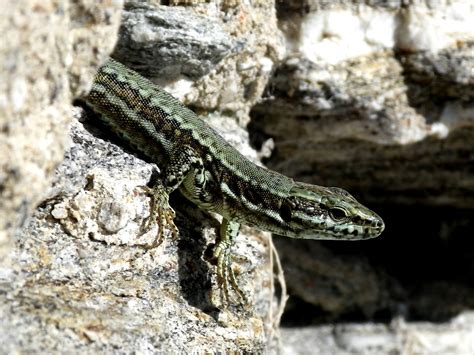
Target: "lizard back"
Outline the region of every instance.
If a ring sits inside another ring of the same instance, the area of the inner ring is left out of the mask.
[[[289,192],[294,185],[294,181],[286,176],[258,166],[246,158],[192,111],[175,98],[142,76],[110,58],[99,70],[89,94],[85,100],[111,129],[116,134],[128,144],[159,164],[165,166],[179,147],[187,145],[197,152],[202,159],[205,169],[212,175],[208,187],[216,198],[213,204],[204,206],[207,209],[221,214],[225,217],[252,225],[261,225],[267,219],[281,221],[278,211],[283,198],[287,197]],[[186,196],[201,207],[204,203],[183,190]]]

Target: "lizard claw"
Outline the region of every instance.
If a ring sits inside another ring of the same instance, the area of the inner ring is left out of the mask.
[[[153,188],[146,186],[141,186],[146,194],[150,195],[150,216],[144,221],[146,225],[140,228],[142,235],[151,230],[153,222],[157,221],[159,231],[151,244],[143,244],[141,246],[147,249],[152,249],[160,245],[164,238],[165,233],[164,232],[165,226],[171,228],[172,238],[176,238],[178,234],[178,230],[174,222],[175,212],[169,204],[168,195],[162,185],[158,184]]]
[[[232,267],[231,258],[231,246],[228,242],[224,241],[220,241],[215,247],[213,256],[217,261],[217,275],[222,288],[225,301],[228,304],[232,303],[230,298],[229,289],[232,288],[237,294],[241,301],[240,303],[244,306],[248,306],[249,302],[248,298],[239,286],[236,278],[235,273]]]

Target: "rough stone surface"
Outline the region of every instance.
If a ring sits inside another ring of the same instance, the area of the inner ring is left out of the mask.
[[[346,188],[384,217],[388,227],[382,238],[364,243],[338,243],[276,239],[292,294],[284,319],[281,347],[283,353],[353,354],[358,353],[472,353],[474,252],[472,240],[474,195],[473,162],[473,58],[472,11],[468,1],[428,1],[409,3],[398,1],[284,1],[152,0],[128,1],[118,48],[134,48],[120,59],[127,65],[144,64],[140,69],[202,115],[253,160],[271,156],[267,165],[303,181]],[[72,143],[63,163],[55,170],[64,150],[72,99],[88,91],[95,68],[114,47],[120,1],[84,2],[14,2],[0,17],[0,28],[6,35],[0,49],[4,81],[0,82],[1,171],[0,182],[0,233],[0,262],[0,352],[167,352],[216,351],[277,352],[273,340],[278,322],[267,234],[244,228],[234,252],[249,259],[235,261],[240,283],[255,303],[251,311],[222,307],[213,264],[209,257],[219,219],[196,209],[178,196],[171,196],[180,235],[175,241],[167,237],[159,247],[148,250],[142,246],[153,241],[157,228],[145,229],[150,201],[143,188],[158,168],[120,148],[120,144],[91,123],[74,123],[70,138]],[[148,54],[158,35],[166,37],[165,56],[153,62]],[[38,208],[16,240],[14,250],[4,244],[37,203]],[[251,137],[262,149],[257,153],[247,145],[246,125],[252,108]],[[137,26],[137,16],[156,20]],[[47,179],[55,171],[53,183]]]
[[[253,302],[251,312],[238,307],[225,309],[215,276],[215,268],[206,257],[214,240],[218,221],[213,217],[200,212],[177,196],[171,203],[180,206],[176,222],[180,231],[179,239],[172,240],[169,235],[158,248],[146,249],[158,233],[155,226],[141,236],[141,228],[149,214],[149,198],[142,189],[150,179],[153,167],[116,146],[91,135],[80,123],[74,123],[72,133],[73,143],[64,161],[58,168],[50,195],[40,206],[23,235],[34,237],[21,239],[13,259],[18,268],[10,273],[13,289],[5,295],[2,291],[1,313],[4,326],[15,323],[16,327],[2,327],[1,337],[2,351],[23,350],[49,352],[54,350],[100,352],[120,349],[124,352],[189,351],[260,351],[267,345],[272,329],[264,328],[272,323],[272,274],[269,265],[268,235],[248,230],[238,237],[235,255],[243,255],[249,260],[235,264],[243,288]]]
[[[156,7],[133,1],[128,1],[121,30],[120,40],[112,56],[133,67],[167,89],[186,104],[204,112],[215,111],[230,114],[242,125],[248,124],[249,118],[248,113],[253,105],[259,100],[274,66],[282,57],[284,48],[282,38],[277,26],[275,8],[272,1],[256,1],[251,4],[244,2],[237,6],[232,6],[231,2],[212,1],[204,4],[198,0],[187,8],[166,6]]]
[[[9,250],[7,244],[18,227],[24,223],[50,184],[52,172],[63,157],[67,142],[68,125],[71,120],[71,102],[73,97],[84,88],[84,76],[89,86],[96,66],[90,65],[104,57],[103,53],[113,46],[114,32],[117,28],[120,3],[111,1],[100,3],[85,1],[72,2],[66,1],[44,1],[27,0],[11,2],[3,8],[0,17],[0,29],[2,36],[0,43],[0,69],[2,79],[0,83],[0,260],[4,260]],[[104,46],[102,42],[107,37],[110,43]],[[97,57],[92,59],[91,52],[96,53]]]
[[[291,296],[282,324],[297,327],[310,324],[359,319],[386,321],[395,318],[443,322],[437,328],[410,322],[408,327],[423,334],[414,350],[394,344],[391,332],[380,335],[376,326],[367,325],[361,338],[370,341],[372,335],[380,344],[373,351],[369,343],[340,347],[340,336],[319,345],[306,343],[307,349],[323,349],[321,353],[387,353],[395,351],[414,353],[465,353],[473,343],[450,341],[450,320],[474,308],[473,272],[474,160],[474,71],[474,55],[473,4],[463,1],[427,1],[412,3],[381,1],[359,3],[350,1],[325,2],[326,1],[281,2],[277,3],[279,26],[286,38],[286,57],[276,69],[262,98],[251,113],[250,134],[256,146],[271,139],[275,149],[265,164],[276,170],[306,182],[345,188],[385,218],[387,229],[379,239],[362,243],[337,243],[276,239]],[[467,318],[464,331],[472,329],[472,318]],[[462,332],[452,337],[460,340]]]
[[[130,67],[148,77],[169,78],[175,79],[180,75],[195,79],[207,74],[212,69],[224,58],[243,45],[234,42],[231,36],[223,28],[219,21],[206,16],[194,14],[181,7],[157,7],[141,3],[129,2],[124,9],[119,43],[114,50],[113,57],[119,61],[129,63]]]
[[[170,5],[196,5],[201,3],[205,3],[209,0],[171,0],[169,1]],[[230,8],[234,7],[242,3],[242,0],[223,0],[219,2],[223,9]]]
[[[146,249],[158,232],[153,222],[148,229],[149,199],[143,187],[151,180],[153,166],[131,155],[116,145],[105,142],[98,137],[100,130],[89,126],[94,135],[83,129],[82,124],[75,122],[70,137],[71,145],[62,164],[57,168],[53,182],[44,181],[43,192],[35,201],[39,206],[27,225],[18,235],[15,247],[8,255],[11,263],[0,268],[1,352],[104,352],[120,349],[125,352],[150,352],[163,351],[186,352],[202,350],[260,352],[272,345],[279,319],[275,300],[268,234],[244,228],[233,251],[246,258],[234,263],[240,284],[251,300],[252,306],[249,310],[236,306],[225,307],[216,278],[215,266],[209,258],[219,220],[198,210],[178,196],[172,196],[172,205],[176,207],[180,237],[175,241],[168,237],[158,248]],[[270,42],[263,39],[263,28],[277,29],[273,4],[252,6],[227,3],[215,8],[216,3],[199,5],[194,14],[170,7],[161,7],[156,10],[180,15],[169,18],[177,29],[184,18],[201,25],[206,13],[209,26],[221,26],[224,30],[203,32],[204,53],[226,53],[226,45],[238,42],[255,22],[265,23],[256,34],[247,39],[249,54],[242,54],[226,61],[223,55],[208,62],[216,67],[195,86],[195,94],[206,88],[220,94],[218,87],[226,86],[231,78],[238,81],[231,91],[241,93],[237,98],[229,96],[227,101],[216,95],[213,99],[224,110],[230,108],[230,101],[238,104],[243,118],[264,88],[272,63],[265,55],[276,57],[269,47],[280,42],[270,35]],[[59,18],[75,29],[69,35],[63,26],[57,31],[64,36],[66,50],[72,47],[76,52],[63,54],[70,75],[62,74],[66,92],[55,93],[64,95],[64,123],[69,121],[72,97],[82,95],[90,87],[94,67],[103,60],[115,42],[115,38],[104,30],[112,28],[120,2],[105,2],[101,8],[85,2],[61,8],[65,16]],[[238,119],[226,118],[217,110],[209,116],[209,122],[219,122],[220,128],[233,130],[225,136],[253,159],[258,156],[248,145],[248,135],[238,124]],[[64,148],[61,136],[50,139],[62,154]],[[185,47],[173,53],[178,57],[194,44],[189,36]],[[51,158],[48,162],[51,172],[58,162]],[[184,83],[178,81],[175,88],[193,84],[189,80]],[[268,21],[259,7],[273,14]],[[38,89],[36,94],[51,97],[49,92]],[[65,126],[57,126],[63,136],[68,131]],[[40,102],[37,107],[48,112]],[[243,82],[249,87],[240,88]]]
[[[308,354],[335,354],[339,355],[360,354],[472,354],[474,350],[473,328],[474,316],[473,312],[465,312],[446,324],[435,324],[424,322],[407,323],[400,319],[396,319],[387,325],[370,323],[364,324],[354,324],[352,323],[314,327],[296,328],[282,328],[281,354],[287,355]]]
[[[280,26],[286,33],[288,56],[277,69],[269,84],[263,100],[254,108],[252,125],[256,136],[271,137],[277,142],[275,151],[268,163],[274,169],[310,182],[344,187],[359,194],[367,201],[374,203],[407,203],[434,204],[467,208],[474,207],[474,178],[470,167],[474,159],[473,141],[474,109],[472,102],[474,95],[474,31],[469,24],[473,17],[472,6],[461,1],[447,3],[429,2],[398,8],[388,8],[384,6],[358,6],[348,3],[301,15],[298,11],[282,19]],[[425,25],[429,30],[421,32]]]

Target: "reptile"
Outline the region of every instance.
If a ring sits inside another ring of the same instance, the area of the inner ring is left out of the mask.
[[[283,236],[300,239],[359,240],[377,237],[384,229],[384,222],[378,215],[358,202],[352,195],[340,188],[319,186],[295,181],[291,178],[257,165],[246,158],[203,120],[178,100],[144,77],[111,58],[99,68],[90,91],[82,100],[98,114],[102,122],[131,148],[135,149],[160,167],[160,178],[149,191],[152,211],[149,218],[158,224],[159,232],[151,247],[157,246],[163,240],[165,227],[170,229],[173,236],[179,232],[173,222],[175,214],[168,200],[169,194],[177,189],[200,209],[220,214],[222,219],[213,253],[218,279],[225,298],[229,301],[229,291],[233,290],[244,303],[249,301],[239,286],[231,264],[232,249],[241,224],[248,225]]]

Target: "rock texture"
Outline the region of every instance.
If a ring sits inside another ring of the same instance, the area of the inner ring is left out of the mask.
[[[154,179],[159,167],[144,161],[119,147],[119,142],[106,135],[82,109],[76,108],[74,122],[68,136],[73,100],[88,90],[96,67],[110,53],[116,38],[120,2],[106,2],[99,6],[86,3],[54,3],[48,8],[62,14],[57,18],[65,24],[51,33],[61,37],[65,52],[58,56],[66,59],[66,63],[44,60],[46,74],[54,66],[64,83],[52,93],[47,86],[56,84],[53,78],[37,70],[37,82],[46,87],[21,87],[23,98],[7,97],[10,106],[28,97],[25,90],[34,90],[38,97],[61,97],[61,102],[37,102],[37,109],[42,113],[63,107],[56,117],[47,116],[40,127],[28,116],[20,116],[18,134],[4,142],[10,153],[21,146],[19,136],[42,135],[48,132],[49,149],[40,139],[29,139],[27,152],[20,152],[33,159],[45,159],[48,169],[42,172],[41,178],[54,171],[54,177],[35,185],[36,170],[13,155],[8,163],[23,168],[21,179],[2,179],[5,209],[1,222],[28,216],[28,207],[19,215],[10,189],[21,189],[17,197],[39,206],[16,237],[14,248],[4,250],[11,262],[3,264],[0,270],[0,352],[73,352],[186,352],[197,351],[232,352],[262,352],[272,346],[279,320],[279,308],[275,297],[269,234],[243,228],[234,251],[236,258],[234,265],[240,284],[253,303],[250,309],[224,303],[216,277],[214,262],[211,258],[219,218],[201,212],[178,196],[172,196],[172,204],[176,209],[179,238],[174,240],[169,236],[158,248],[146,249],[158,233],[156,225],[147,223],[150,212],[150,198],[143,188]],[[169,89],[192,95],[198,103],[201,89],[215,93],[205,97],[220,108],[208,114],[208,121],[219,125],[228,139],[252,159],[257,160],[257,153],[248,146],[248,135],[237,122],[248,118],[248,112],[263,90],[273,62],[264,55],[273,44],[263,38],[264,31],[246,40],[247,51],[234,52],[245,33],[245,27],[264,22],[260,28],[277,28],[273,4],[254,7],[246,5],[227,13],[211,4],[203,4],[192,10],[128,2],[124,12],[119,45],[114,55],[136,38],[127,38],[126,34],[145,35],[148,31],[161,29],[160,35],[171,40],[165,44],[178,49],[167,54],[175,60],[147,66],[145,72],[159,74],[161,80],[169,80]],[[156,23],[133,28],[133,18],[159,18]],[[226,80],[234,80],[239,83],[230,88],[226,100],[218,88],[228,85]],[[47,5],[31,2],[32,13],[25,12],[25,20]],[[232,105],[238,110],[233,119],[219,113]],[[14,87],[20,73],[12,73],[6,84]],[[25,60],[35,61],[36,53],[24,53]],[[13,234],[17,225],[8,225],[8,238]],[[133,44],[153,45],[152,35],[147,41]],[[63,160],[66,139],[71,142]],[[7,166],[1,173],[17,173]],[[136,48],[143,56],[147,58],[145,48]],[[179,37],[176,28],[189,37]],[[245,12],[249,17],[244,21],[239,21]],[[200,36],[192,33],[193,28],[201,31]],[[34,150],[47,154],[47,160]],[[68,26],[75,27],[68,34]],[[129,57],[131,67],[135,59]],[[24,44],[17,45],[23,51]],[[24,183],[30,177],[31,184]]]
[[[0,260],[4,259],[10,250],[12,236],[20,225],[24,223],[49,186],[54,169],[63,158],[67,142],[72,98],[87,89],[85,85],[89,85],[97,64],[114,45],[115,37],[114,32],[118,26],[120,5],[113,2],[97,4],[87,1],[72,2],[66,1],[45,1],[26,0],[13,2],[3,7],[0,19],[0,29],[2,36],[0,47],[1,80],[0,85]],[[108,38],[107,45],[102,44],[103,38]]]
[[[208,257],[218,223],[214,217],[201,213],[177,196],[171,203],[179,207],[176,222],[181,234],[176,241],[168,236],[158,248],[146,249],[157,235],[156,227],[142,231],[149,213],[149,199],[142,189],[150,179],[153,167],[116,146],[92,135],[79,123],[75,123],[71,132],[72,144],[63,163],[58,167],[50,196],[36,212],[32,221],[24,231],[26,237],[16,244],[21,253],[14,258],[21,268],[20,277],[11,274],[9,300],[3,298],[0,312],[3,324],[0,338],[3,351],[50,352],[58,348],[62,352],[109,352],[119,348],[121,352],[233,351],[264,351],[272,332],[273,298],[268,241],[268,235],[249,231],[239,236],[236,254],[246,256],[249,260],[235,264],[243,288],[255,304],[251,313],[238,307],[226,309],[216,279],[215,269]]]
[[[158,231],[155,225],[148,229],[149,199],[144,188],[160,168],[125,149],[80,108],[75,109],[71,131],[72,101],[88,90],[96,67],[109,54],[159,83],[211,123],[246,155],[256,161],[262,158],[274,169],[303,181],[346,188],[384,217],[388,228],[381,238],[364,243],[314,242],[275,237],[292,294],[284,318],[280,343],[282,353],[472,353],[474,251],[472,239],[474,202],[474,133],[473,86],[474,8],[466,1],[424,1],[409,3],[398,1],[266,1],[216,0],[126,1],[122,12],[120,1],[80,2],[26,0],[10,4],[0,16],[2,79],[0,89],[0,353],[31,352],[253,352],[276,352],[279,315],[268,234],[245,228],[234,251],[248,260],[235,260],[239,281],[254,303],[250,310],[223,306],[210,253],[219,219],[196,209],[177,194],[170,202],[177,212],[178,239],[167,238],[158,248],[146,249]],[[259,153],[249,146],[246,125]]]
[[[207,74],[223,59],[245,45],[236,41],[226,32],[218,18],[195,14],[182,7],[170,8],[162,8],[140,3],[128,3],[123,13],[123,19],[120,40],[113,53],[114,58],[122,62],[130,63],[130,67],[148,77],[159,78],[167,77],[175,81],[179,74],[193,80]]]
[[[432,2],[404,7],[400,6],[357,6],[351,3],[327,6],[322,2],[315,1],[310,4],[324,6],[317,11],[309,11],[306,15],[280,10],[281,26],[286,34],[288,51],[287,59],[278,67],[270,83],[264,100],[254,108],[254,129],[264,136],[270,136],[278,143],[269,165],[279,171],[324,185],[344,186],[372,203],[413,203],[453,206],[468,208],[474,206],[474,179],[469,165],[474,159],[472,142],[474,109],[472,102],[474,95],[473,52],[472,5],[462,1],[446,3]]]
[[[174,95],[200,112],[220,112],[238,119],[241,125],[248,124],[250,108],[259,100],[274,66],[283,57],[283,48],[282,35],[278,32],[274,4],[270,1],[256,1],[252,5],[230,6],[230,1],[205,3],[196,0],[193,7],[158,7],[138,1],[128,1],[125,6],[122,25],[119,34],[120,39],[112,55],[117,60],[128,63],[135,69],[166,88]]]
[[[472,234],[474,210],[474,113],[473,98],[474,32],[471,24],[474,19],[474,5],[463,1],[445,2],[427,1],[404,5],[400,2],[366,2],[362,5],[348,1],[333,2],[305,1],[301,2],[277,2],[279,25],[285,35],[287,51],[286,57],[276,69],[261,101],[252,110],[251,135],[256,145],[271,138],[276,147],[266,165],[291,176],[312,183],[346,188],[384,217],[388,228],[380,239],[363,243],[321,243],[276,239],[286,273],[289,289],[292,294],[284,322],[295,326],[334,320],[374,319],[385,321],[397,316],[413,320],[446,321],[474,307]],[[370,345],[360,345],[339,350],[349,353],[369,351]],[[451,344],[459,354],[467,344]],[[394,350],[381,347],[378,351],[386,353]],[[427,343],[421,351],[431,352]],[[451,332],[442,326],[437,331]]]
[[[389,324],[352,324],[354,323],[300,328],[282,328],[282,336],[285,340],[281,350],[281,354],[336,354],[340,355],[357,354],[471,354],[474,348],[472,333],[473,313],[470,312],[444,324],[436,324],[424,322],[407,323],[400,319],[396,319]]]

